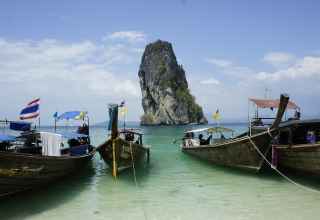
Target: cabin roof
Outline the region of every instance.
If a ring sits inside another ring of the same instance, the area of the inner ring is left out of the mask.
[[[250,98],[249,100],[256,104],[258,108],[278,108],[280,100],[266,99],[260,99]],[[299,107],[294,102],[290,101],[289,100],[287,107],[287,109],[298,109]]]
[[[192,133],[190,132],[196,133],[200,132],[207,131],[210,133],[226,132],[233,132],[233,130],[229,128],[221,127],[208,127],[204,128],[201,128],[192,130],[188,130],[183,133],[187,134],[185,133]]]
[[[127,129],[122,129],[121,128],[120,133],[130,133],[139,135],[143,135],[143,133],[140,129],[134,128],[125,128]]]
[[[320,119],[308,119],[306,120],[291,120],[280,123],[279,127],[281,128],[286,127],[288,127],[294,125],[298,126],[309,125],[319,125],[320,127]]]

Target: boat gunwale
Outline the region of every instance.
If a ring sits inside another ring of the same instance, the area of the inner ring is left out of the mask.
[[[302,149],[319,148],[320,150],[320,143],[316,143],[314,144],[303,144],[287,145],[273,145],[276,149],[283,150],[292,150],[296,149],[297,150]]]
[[[8,156],[13,157],[17,157],[28,158],[32,159],[33,158],[37,159],[54,160],[62,160],[79,159],[84,158],[92,156],[93,157],[96,152],[96,148],[94,146],[94,149],[90,152],[84,155],[74,156],[50,156],[35,154],[22,153],[5,151],[0,151],[0,157],[4,157]]]

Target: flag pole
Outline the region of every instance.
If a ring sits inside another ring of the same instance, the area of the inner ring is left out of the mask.
[[[125,124],[126,120],[126,112],[124,112],[124,123],[123,127],[124,125],[124,129],[125,131],[126,122]]]
[[[39,113],[38,124],[39,128],[38,128],[40,131],[40,104],[39,107]],[[41,99],[39,98],[38,98],[39,100]]]

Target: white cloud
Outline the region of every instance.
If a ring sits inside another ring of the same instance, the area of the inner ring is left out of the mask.
[[[262,60],[267,63],[272,65],[276,67],[283,65],[289,64],[293,61],[295,60],[295,56],[291,54],[283,52],[270,52],[265,55]]]
[[[105,120],[105,107],[108,102],[120,100],[124,98],[128,99],[135,103],[139,103],[140,91],[137,74],[127,74],[130,70],[124,64],[132,64],[137,72],[141,55],[141,51],[133,45],[126,46],[104,42],[96,43],[89,41],[85,41],[74,43],[68,43],[59,41],[52,39],[46,39],[38,41],[29,41],[25,40],[17,41],[10,41],[0,38],[0,86],[3,92],[0,95],[1,100],[5,100],[16,107],[20,106],[34,97],[40,96],[45,104],[42,105],[42,114],[51,115],[51,112],[62,106],[69,108],[85,108],[92,111],[99,121]],[[17,115],[17,112],[11,110],[11,112],[2,112],[8,117]],[[44,123],[50,117],[43,116]],[[135,112],[132,114],[139,114]]]
[[[208,84],[219,85],[220,83],[220,81],[216,79],[212,78],[208,78],[210,79],[200,81],[201,84]]]
[[[123,44],[113,44],[115,45],[110,45],[105,48],[104,47],[103,56],[100,58],[104,58],[106,63],[111,64],[128,64],[134,62],[140,61],[141,55],[142,57],[143,50],[142,48],[130,47],[128,49],[128,46]]]
[[[320,94],[320,56],[316,55],[303,57],[299,59],[292,55],[293,59],[283,59],[283,64],[286,60],[286,65],[280,66],[272,71],[268,71],[261,69],[256,71],[249,67],[234,65],[229,60],[228,65],[223,65],[215,69],[215,74],[221,74],[219,77],[221,81],[220,85],[209,90],[203,85],[204,81],[201,84],[197,83],[197,77],[190,81],[191,90],[198,99],[197,99],[207,112],[212,112],[217,108],[221,109],[222,114],[224,118],[245,118],[247,110],[247,97],[264,97],[266,87],[270,90],[270,97],[274,98],[278,98],[281,93],[288,93],[291,99],[303,108],[303,116],[313,116],[320,115],[319,107],[320,101],[317,94]]]
[[[144,32],[138,31],[120,31],[118,32],[114,32],[106,37],[108,38],[106,39],[119,40],[124,40],[130,42],[144,42],[146,40],[146,36]]]
[[[222,68],[228,67],[232,65],[232,62],[227,60],[214,58],[209,58],[204,60],[206,61],[206,62]]]
[[[205,59],[206,62],[212,64],[217,67],[216,73],[222,73],[222,74],[227,76],[234,77],[246,78],[253,73],[251,69],[247,67],[236,65],[231,61],[227,60],[218,59],[214,58],[208,58],[210,59]]]
[[[296,80],[300,79],[300,80],[313,78],[319,80],[320,78],[320,57],[311,56],[307,56],[297,62],[288,68],[273,72],[269,73],[265,72],[261,72],[256,75],[256,79],[261,80],[270,80],[274,81],[285,80]]]

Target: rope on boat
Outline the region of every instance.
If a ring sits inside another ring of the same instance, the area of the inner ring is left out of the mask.
[[[132,163],[133,173],[135,184],[138,188],[137,178],[136,177],[136,173],[134,161],[133,154],[132,144],[130,141],[130,150]]]
[[[279,170],[274,166],[273,165],[265,156],[260,150],[257,146],[253,141],[249,135],[248,138],[251,143],[254,147],[255,149],[262,158],[267,162],[269,166],[273,169],[281,176],[289,182],[296,186],[301,188],[307,191],[318,193],[320,194],[320,191],[316,190],[311,188],[298,183],[293,180],[287,176]],[[268,128],[268,132],[270,132],[269,130]]]
[[[136,173],[135,165],[134,161],[133,152],[132,146],[132,142],[130,142],[130,151],[132,163],[133,174],[134,178],[135,185],[138,190],[140,190],[137,180]],[[144,219],[148,220],[146,219],[148,219],[147,216],[146,212],[143,206],[142,205],[142,210],[144,215]]]
[[[268,126],[267,131],[268,133],[271,138],[273,138],[273,136],[270,131],[270,128]]]

